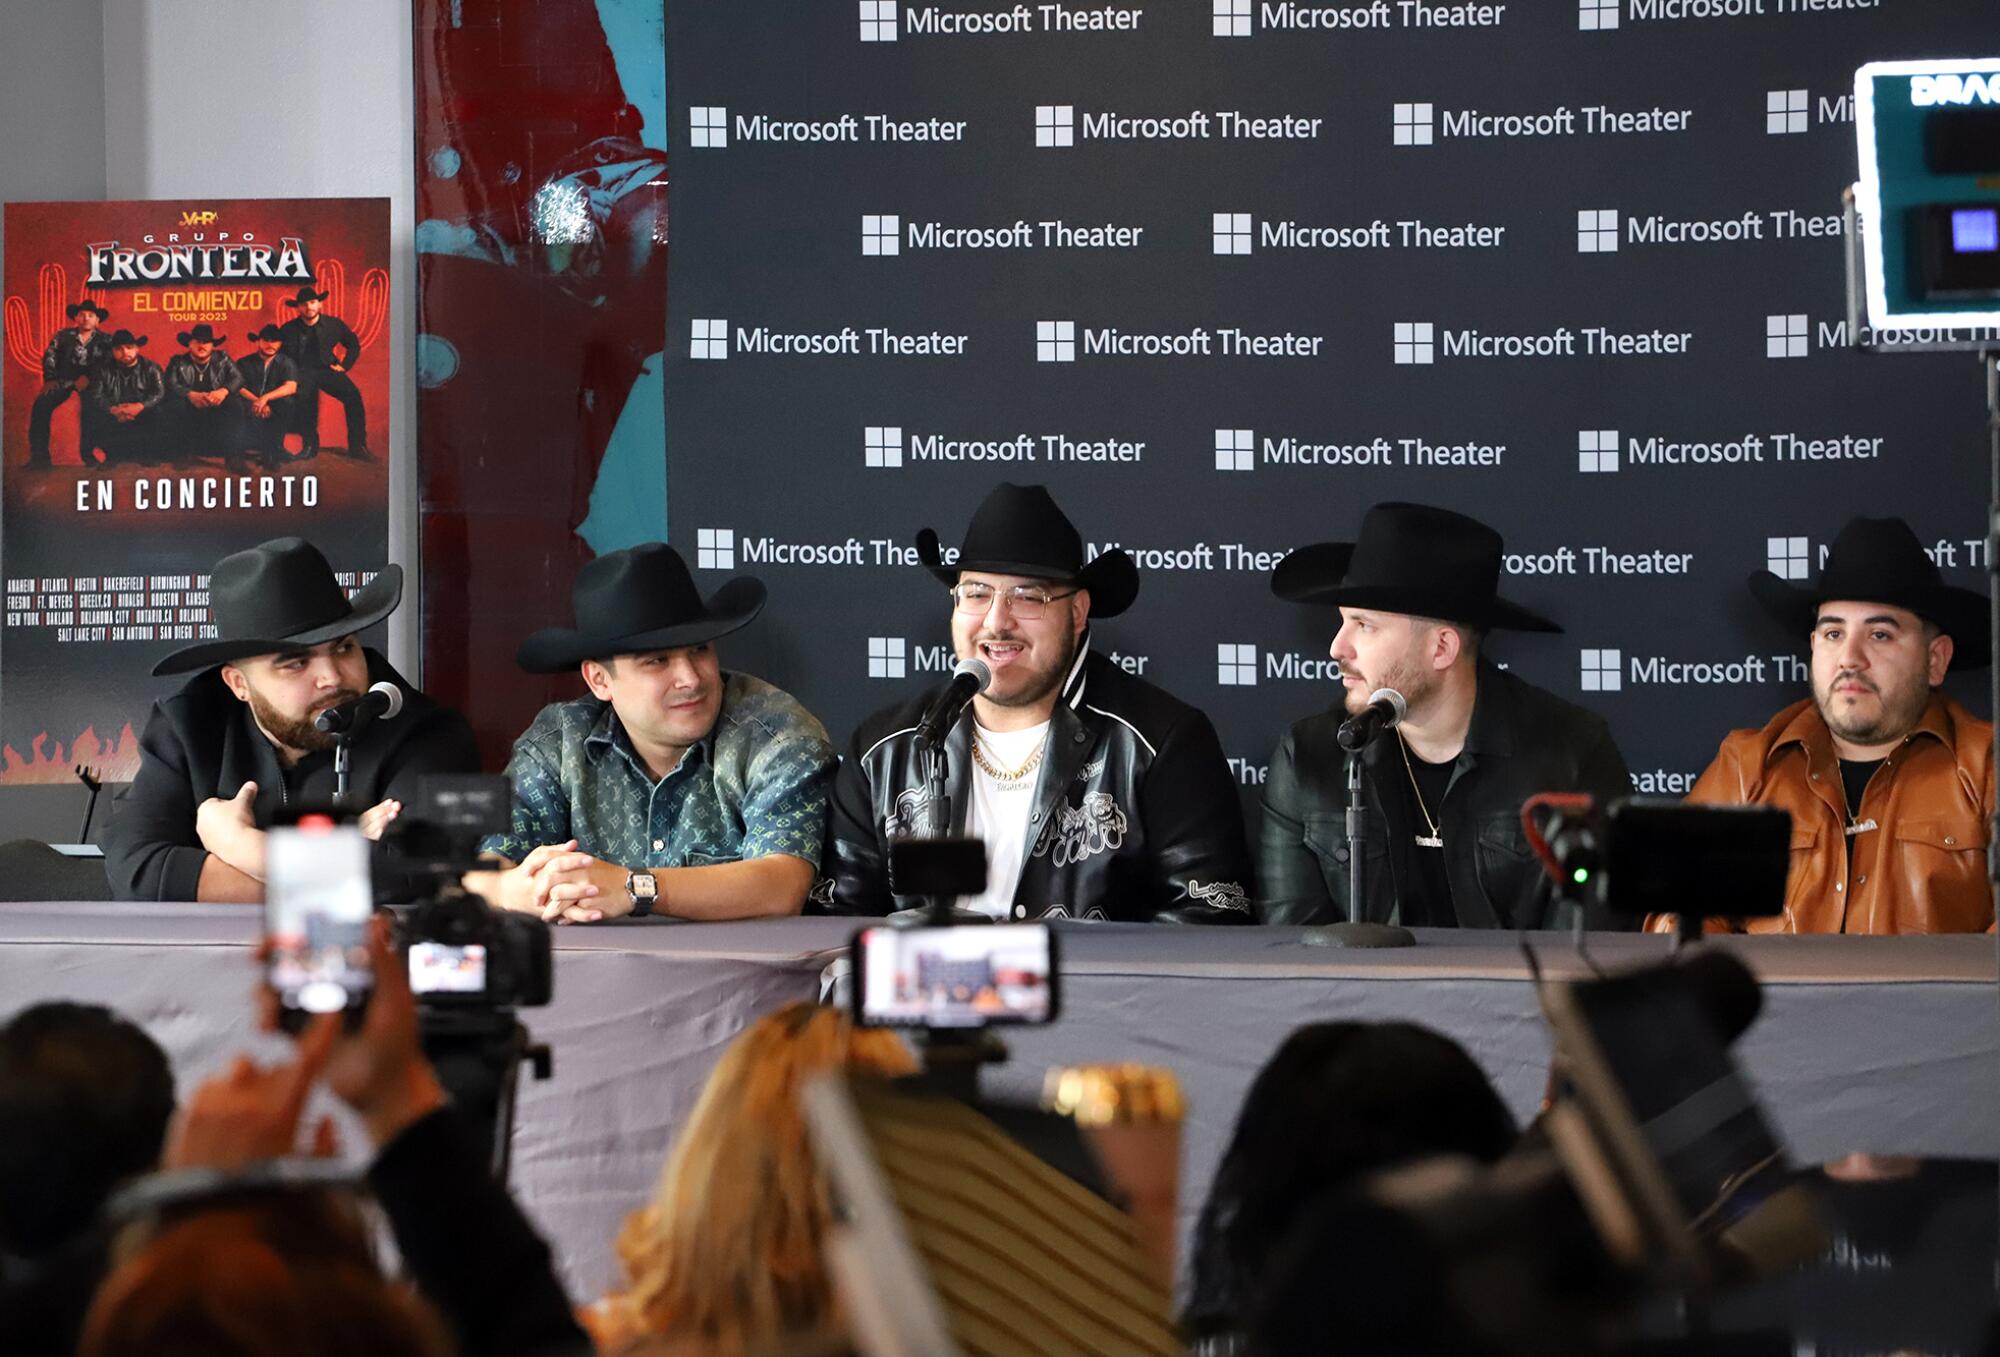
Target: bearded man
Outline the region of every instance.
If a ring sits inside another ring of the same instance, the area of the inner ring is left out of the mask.
[[[1994,811],[1993,728],[1939,689],[1951,664],[1981,668],[1989,662],[1987,601],[1977,592],[1947,585],[1910,527],[1899,518],[1857,519],[1845,526],[1830,549],[1818,585],[1799,587],[1761,570],[1749,579],[1752,594],[1796,635],[1809,635],[1811,696],[1781,709],[1762,729],[1732,731],[1686,799],[1701,803],[1777,805],[1792,816],[1791,863],[1783,915],[1707,923],[1711,931],[1897,933],[1990,931],[1994,915],[1987,865],[1987,835]],[[1673,915],[1650,918],[1650,929],[1672,931]]]
[[[832,913],[878,915],[924,903],[889,879],[889,852],[895,840],[946,834],[983,839],[989,871],[983,891],[956,899],[956,908],[1005,920],[1064,917],[1095,920],[1250,923],[1248,855],[1235,788],[1215,731],[1205,715],[1126,672],[1091,646],[1089,622],[1122,613],[1138,595],[1138,571],[1127,552],[1108,551],[1085,563],[1081,535],[1043,487],[1002,484],[975,511],[959,552],[947,563],[936,533],[926,528],[916,539],[920,560],[950,591],[953,650],[990,667],[991,683],[960,712],[944,740],[943,804],[934,799],[917,733],[937,687],[876,713],[861,725],[835,777],[828,878],[815,893],[815,902]]]
[[[1494,628],[1555,634],[1561,627],[1496,594],[1503,556],[1501,534],[1462,513],[1417,504],[1381,503],[1367,510],[1357,542],[1316,544],[1291,553],[1275,568],[1272,590],[1289,601],[1336,605],[1342,620],[1329,652],[1341,668],[1342,702],[1291,727],[1273,756],[1265,786],[1260,861],[1264,921],[1284,924],[1369,923],[1443,927],[1562,928],[1575,922],[1530,851],[1519,820],[1523,800],[1538,792],[1587,791],[1601,803],[1630,794],[1632,781],[1604,720],[1498,667],[1481,653],[1486,636]],[[1361,904],[1351,901],[1345,760],[1336,733],[1382,687],[1400,692],[1408,710],[1400,723],[1359,753],[1367,804],[1381,812],[1368,817]],[[1609,918],[1592,918],[1592,926],[1614,926]]]
[[[154,705],[141,739],[141,767],[113,816],[105,838],[106,866],[117,899],[259,902],[263,896],[265,831],[286,804],[329,804],[335,790],[334,737],[315,728],[315,717],[386,680],[404,691],[400,715],[363,724],[352,738],[348,804],[360,807],[363,832],[377,839],[428,774],[480,772],[477,747],[464,717],[417,692],[376,652],[361,645],[357,634],[385,618],[401,602],[402,568],[391,563],[350,598],[317,548],[299,538],[280,538],[224,558],[212,571],[210,598],[217,637],[176,651],[154,666],[155,676],[199,671],[176,695]]]

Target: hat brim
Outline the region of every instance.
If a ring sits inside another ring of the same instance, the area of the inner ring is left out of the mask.
[[[517,666],[529,673],[559,673],[573,668],[587,660],[696,645],[723,637],[751,623],[763,609],[767,596],[766,586],[757,579],[743,575],[723,583],[706,601],[703,616],[667,626],[618,636],[593,635],[569,628],[548,628],[532,633],[517,649]]]
[[[1953,640],[1952,667],[1962,669],[1989,668],[1991,660],[1991,631],[1988,599],[1975,591],[1942,584],[1920,597],[1863,597],[1863,601],[1874,602],[1908,611],[1935,625]],[[1817,587],[1803,587],[1784,580],[1766,568],[1752,573],[1747,583],[1755,600],[1796,637],[1810,636],[1816,625],[1819,606],[1833,597]]]
[[[352,597],[348,614],[339,620],[283,637],[222,639],[200,643],[173,652],[156,663],[151,673],[157,677],[202,670],[248,657],[316,646],[359,632],[385,619],[400,603],[404,576],[400,564],[385,564],[378,576]]]
[[[330,293],[315,291],[313,292],[305,292],[283,300],[286,305],[295,307],[303,305],[306,301],[323,301],[327,299]]]
[[[112,313],[106,308],[100,307],[94,303],[86,301],[68,306],[66,310],[67,317],[72,319],[86,311],[90,312],[97,316],[100,322],[109,318]]]
[[[1502,597],[1478,598],[1449,592],[1389,585],[1347,586],[1343,583],[1354,553],[1355,543],[1332,542],[1307,545],[1288,554],[1272,572],[1271,586],[1275,595],[1290,602],[1370,609],[1460,623],[1486,630],[1498,629],[1553,634],[1564,632],[1560,624]]]
[[[921,563],[937,578],[948,586],[956,584],[959,574],[967,570],[1053,580],[1090,593],[1090,616],[1094,619],[1112,618],[1126,611],[1136,599],[1140,583],[1137,567],[1129,553],[1122,549],[1104,552],[1074,574],[1054,571],[1045,563],[991,558],[944,563],[940,539],[935,531],[926,527],[917,535],[916,546]]]

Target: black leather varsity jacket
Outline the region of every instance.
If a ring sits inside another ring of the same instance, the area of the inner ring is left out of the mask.
[[[1090,651],[1087,637],[1053,714],[1029,826],[1027,853],[1014,898],[1013,917],[1205,923],[1252,923],[1250,865],[1237,794],[1215,731],[1205,715]],[[860,726],[836,774],[826,878],[813,894],[819,912],[878,916],[925,902],[893,891],[888,872],[889,845],[929,824],[924,775],[914,733],[938,687],[872,716]],[[969,790],[972,715],[969,708],[948,736],[946,748],[950,825],[963,833]]]

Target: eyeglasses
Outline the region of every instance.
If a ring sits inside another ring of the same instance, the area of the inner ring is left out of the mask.
[[[1078,590],[1055,593],[1035,586],[1015,586],[1003,591],[985,583],[960,583],[949,591],[956,602],[956,612],[966,616],[983,616],[990,610],[997,595],[1004,598],[1012,615],[1020,620],[1031,621],[1040,619],[1051,602],[1073,596]]]

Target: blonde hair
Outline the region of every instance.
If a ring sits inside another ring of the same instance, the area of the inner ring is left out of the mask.
[[[607,1297],[590,1318],[600,1345],[608,1350],[648,1335],[705,1340],[717,1352],[743,1353],[828,1325],[836,1308],[820,1254],[829,1223],[828,1193],[810,1150],[798,1093],[811,1075],[841,1069],[895,1076],[916,1068],[907,1046],[892,1032],[855,1027],[842,1010],[797,1002],[765,1017],[745,1031],[724,1053],[666,1162],[654,1198],[627,1218],[616,1245],[628,1284]]]

